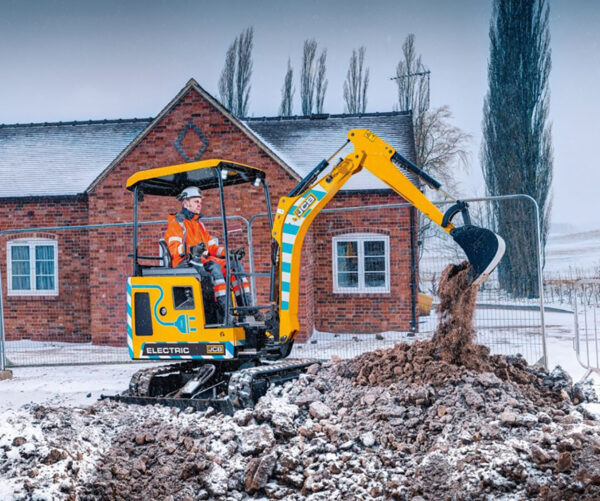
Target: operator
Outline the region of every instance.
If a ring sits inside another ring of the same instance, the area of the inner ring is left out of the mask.
[[[212,277],[215,296],[221,315],[224,315],[226,306],[226,285],[225,281],[226,269],[225,248],[217,244],[205,227],[201,220],[202,192],[198,187],[191,186],[184,189],[177,198],[182,202],[182,210],[174,215],[169,215],[165,237],[171,257],[173,267],[190,266],[198,267],[202,266]],[[251,301],[249,284],[241,264],[241,260],[246,253],[242,247],[230,253],[230,261],[232,269],[231,286],[234,292],[237,306],[251,306]],[[246,311],[240,316],[254,315],[257,320],[259,315],[256,309]],[[235,275],[241,275],[242,288]]]

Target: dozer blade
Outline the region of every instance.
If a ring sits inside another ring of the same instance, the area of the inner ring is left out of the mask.
[[[487,279],[490,274],[494,271],[505,252],[505,242],[500,236],[490,230],[470,225],[466,225],[452,230],[451,234],[457,244],[463,249],[472,268],[473,272],[473,283],[478,285]]]

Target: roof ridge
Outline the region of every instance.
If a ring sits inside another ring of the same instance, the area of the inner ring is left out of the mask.
[[[24,127],[47,126],[79,125],[113,124],[116,123],[133,123],[153,120],[153,117],[146,117],[148,118],[112,119],[80,120],[69,121],[26,123],[20,123],[4,124],[0,123],[0,128],[9,127]]]
[[[271,121],[304,120],[325,120],[329,118],[350,118],[371,117],[394,116],[403,116],[412,114],[412,111],[390,111],[386,112],[377,112],[334,114],[318,114],[304,115],[282,116],[278,116],[246,117],[241,118],[242,121]]]

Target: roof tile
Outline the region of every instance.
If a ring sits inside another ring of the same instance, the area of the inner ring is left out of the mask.
[[[0,198],[38,196],[74,195],[83,193],[109,163],[150,123],[151,119],[124,119],[78,122],[65,122],[19,125],[0,125]]]

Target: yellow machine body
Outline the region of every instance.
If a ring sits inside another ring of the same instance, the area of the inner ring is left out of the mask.
[[[230,359],[235,357],[238,349],[246,343],[245,330],[241,327],[211,326],[207,325],[201,288],[198,278],[191,276],[165,276],[133,277],[129,278],[127,287],[128,307],[128,345],[131,359]]]

